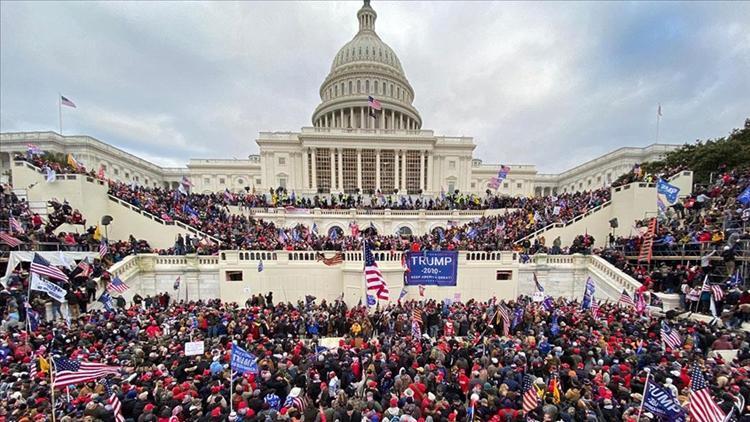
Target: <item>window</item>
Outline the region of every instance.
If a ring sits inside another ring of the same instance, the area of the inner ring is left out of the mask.
[[[406,188],[408,193],[418,193],[420,186],[420,152],[413,150],[406,150]]]
[[[390,96],[393,97],[394,91],[393,87],[394,88],[393,84],[392,83],[390,86]]]
[[[285,189],[287,185],[287,181],[286,177],[280,177],[278,180],[278,187],[283,188]]]
[[[522,183],[517,183],[517,187],[518,189],[522,188]]]
[[[503,188],[507,189],[509,187],[509,183],[508,182],[504,182],[503,184]]]
[[[131,176],[130,175],[127,171],[125,174],[125,178],[127,179]]]
[[[107,165],[103,164],[101,164],[100,166],[105,172],[107,169]]]
[[[476,183],[474,182],[471,183],[471,187],[472,189],[476,188]]]
[[[452,181],[448,183],[448,193],[452,193],[455,192],[455,182],[452,182]]]
[[[204,178],[204,185],[209,185],[210,183],[210,178]]]
[[[379,90],[379,84],[377,80],[374,80],[373,83],[373,90],[375,94],[379,94],[378,88]]]
[[[219,183],[222,185],[224,185],[226,182],[225,178],[219,178]]]
[[[362,161],[361,168],[362,176],[362,186],[363,192],[375,192],[376,172],[376,151],[372,149],[363,149],[361,153]],[[381,171],[381,187],[382,185],[383,175]],[[381,155],[381,169],[383,164]]]
[[[455,169],[456,167],[456,162],[454,160],[450,160],[448,163],[449,170],[450,169]]]
[[[399,236],[408,236],[412,235],[412,231],[409,227],[405,226],[403,226],[399,228],[398,231]]]
[[[597,182],[601,182],[602,178],[601,175],[597,177]]]
[[[241,178],[239,179],[237,179],[237,183],[238,185],[242,185],[244,184],[244,180]]]
[[[319,190],[326,192],[331,189],[331,161],[330,150],[327,148],[318,148],[316,151],[316,167],[317,185]]]
[[[257,178],[255,180],[255,184],[257,185],[261,185],[261,179]]]
[[[243,272],[241,271],[226,271],[226,281],[243,281]]]
[[[381,191],[385,193],[392,192],[395,188],[395,182],[394,178],[395,168],[395,154],[393,150],[381,150],[380,167],[380,181]]]
[[[370,85],[369,80],[366,80],[365,83],[365,92],[368,93],[370,92]]]
[[[285,157],[278,157],[278,164],[281,165],[285,165],[286,163],[286,161]]]
[[[342,163],[343,187],[345,193],[355,193],[357,186],[357,151],[354,149],[343,149],[342,154]]]
[[[500,281],[511,280],[512,278],[512,271],[502,270],[496,270],[496,281]]]
[[[139,176],[135,176],[135,181],[137,182],[141,181],[139,179]]]
[[[357,80],[357,92],[360,93],[361,93],[361,81],[359,80]]]
[[[338,96],[338,86],[337,84],[334,88],[334,95],[337,96]]]
[[[119,175],[119,171],[118,169],[114,169],[114,173],[115,175]]]
[[[351,95],[353,92],[352,87],[353,89],[353,83],[354,82],[350,81],[348,83],[348,93]]]

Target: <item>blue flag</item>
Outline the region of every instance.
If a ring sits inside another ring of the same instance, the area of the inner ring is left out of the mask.
[[[316,235],[317,237],[318,233],[318,228],[317,223],[314,223],[312,227],[312,233]]]
[[[27,301],[25,304],[26,313],[26,317],[29,322],[29,326],[30,330],[34,332],[38,329],[40,322],[40,316],[38,312],[34,310]]]
[[[653,382],[649,381],[644,388],[643,405],[644,409],[656,415],[661,417],[665,420],[673,422],[684,422],[687,418],[684,410],[680,405],[677,399],[673,396],[671,391],[657,385]]]
[[[550,331],[551,335],[555,337],[559,334],[560,330],[559,324],[558,321],[558,315],[556,311],[552,316]]]
[[[589,277],[586,282],[584,295],[582,300],[581,309],[586,310],[590,309],[594,293],[595,293],[596,287],[595,283],[591,277]]]
[[[407,294],[407,290],[406,286],[404,286],[401,291],[399,296],[399,300],[400,300]]]
[[[518,307],[514,312],[512,323],[512,327],[511,328],[513,329],[523,321],[524,312],[524,308]]]
[[[737,200],[745,206],[750,205],[750,186],[749,186],[738,196]]]
[[[367,306],[375,306],[376,304],[376,299],[374,295],[367,294]]]
[[[662,179],[659,179],[657,183],[657,193],[664,196],[670,204],[676,203],[680,189],[676,186],[670,184]]]
[[[102,303],[106,310],[111,312],[113,309],[112,303],[112,299],[109,293],[105,290],[105,292],[99,297],[98,301]]]
[[[554,308],[554,304],[553,300],[551,296],[545,296],[545,297],[542,303],[545,310],[549,312],[553,310]]]
[[[263,262],[261,259],[258,264],[258,272],[262,272],[264,268],[263,266]]]
[[[257,357],[251,353],[234,344],[232,346],[230,366],[232,370],[242,374],[249,372],[258,373]]]

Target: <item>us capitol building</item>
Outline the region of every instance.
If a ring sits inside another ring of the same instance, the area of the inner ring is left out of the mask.
[[[194,183],[193,192],[237,191],[252,189],[265,192],[270,188],[283,187],[298,194],[376,192],[436,195],[443,191],[484,193],[491,178],[497,174],[501,164],[487,164],[472,155],[476,145],[471,137],[440,136],[423,128],[422,118],[413,104],[415,93],[396,54],[377,34],[375,28],[377,13],[366,0],[357,13],[359,31],[336,53],[329,73],[319,88],[321,101],[312,114],[312,127],[302,127],[299,132],[261,132],[256,140],[260,153],[245,160],[229,159],[191,159],[185,168],[163,168],[89,136],[63,136],[54,132],[0,133],[0,180],[8,180],[13,154],[26,152],[27,144],[33,144],[45,151],[72,154],[89,169],[103,168],[108,178],[148,186],[176,186],[185,175]],[[511,169],[507,179],[499,186],[498,193],[513,195],[545,195],[598,188],[610,183],[637,163],[656,159],[677,145],[654,144],[644,148],[621,148],[559,174],[538,174],[535,166],[506,163]],[[376,99],[382,107],[372,117],[368,97]]]

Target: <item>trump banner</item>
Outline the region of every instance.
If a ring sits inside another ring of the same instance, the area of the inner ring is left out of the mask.
[[[458,251],[424,251],[422,252],[408,252],[406,262],[408,270],[406,273],[405,282],[406,285],[424,285],[447,286],[456,286],[457,282]]]

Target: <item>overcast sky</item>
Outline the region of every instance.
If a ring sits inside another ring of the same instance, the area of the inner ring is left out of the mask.
[[[750,115],[750,3],[609,2],[605,3],[382,2],[372,1],[378,15],[376,30],[398,55],[416,94],[415,105],[423,117],[423,127],[442,135],[473,136],[478,146],[474,156],[487,162],[536,164],[540,172],[558,172],[621,146],[645,146],[655,141],[657,103],[663,104],[660,142],[682,143],[700,138],[723,136]],[[87,134],[163,165],[184,165],[188,158],[243,158],[258,151],[255,141],[258,131],[296,131],[311,124],[311,113],[319,102],[318,90],[338,49],[356,34],[358,2],[245,2],[241,3],[153,2],[5,2],[0,3],[0,131],[58,130],[57,96],[59,91],[77,104],[78,109],[64,109],[64,134]]]

